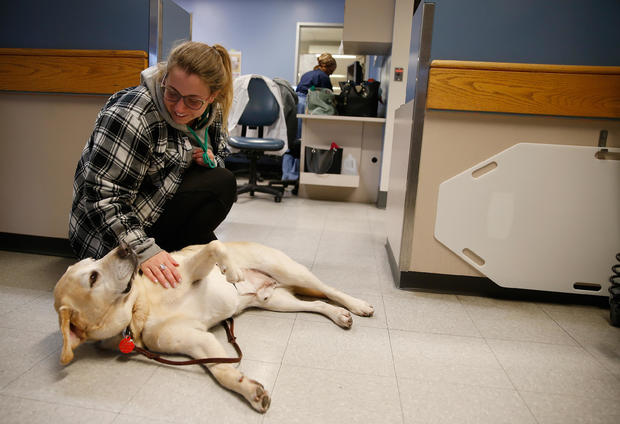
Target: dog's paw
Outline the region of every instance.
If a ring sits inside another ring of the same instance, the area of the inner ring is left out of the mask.
[[[271,400],[268,392],[264,388],[264,386],[256,381],[250,379],[250,383],[254,386],[251,394],[249,400],[253,408],[262,413],[265,413],[269,408]]]
[[[354,303],[350,305],[349,310],[353,313],[359,316],[368,317],[372,316],[374,313],[374,307],[367,302],[356,298]]]
[[[226,275],[226,280],[230,283],[237,283],[244,279],[243,271],[239,268],[233,265],[229,265],[217,263],[217,264],[222,274]]]
[[[352,327],[353,321],[351,313],[347,310],[343,308],[337,307],[335,313],[335,315],[333,319],[336,324],[343,328],[348,329]]]

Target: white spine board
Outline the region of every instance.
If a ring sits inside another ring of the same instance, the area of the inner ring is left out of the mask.
[[[612,265],[616,262],[615,256],[620,250],[620,161],[611,159],[596,159],[595,154],[600,148],[590,147],[520,143],[443,182],[439,188],[435,232],[435,238],[468,263],[502,287],[573,293],[583,293],[607,296]],[[618,148],[609,148],[609,152],[620,152]]]

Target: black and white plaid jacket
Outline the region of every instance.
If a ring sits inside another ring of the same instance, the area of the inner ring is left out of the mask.
[[[75,173],[73,188],[73,200],[69,226],[69,235],[71,246],[79,258],[91,257],[100,258],[123,241],[127,242],[143,260],[161,251],[152,238],[147,237],[145,230],[155,222],[162,212],[166,200],[173,196],[181,183],[184,170],[192,163],[192,138],[168,124],[159,112],[148,88],[142,85],[137,87],[129,88],[112,95],[97,117],[94,130],[83,151]],[[227,152],[226,137],[221,128],[221,111],[218,107],[208,131],[211,144],[218,166],[223,166],[223,158]]]

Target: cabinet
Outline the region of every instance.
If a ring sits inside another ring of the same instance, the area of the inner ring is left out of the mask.
[[[313,198],[373,203],[377,200],[379,182],[381,158],[381,147],[385,118],[353,117],[341,116],[297,114],[303,121],[303,126],[300,165],[300,188],[302,195]],[[328,149],[333,141],[343,148],[343,159],[350,154],[354,157],[358,168],[358,175],[326,174],[318,174],[305,172],[305,146]]]
[[[418,72],[418,84],[428,81],[428,92],[416,88],[416,98],[396,110],[386,213],[387,249],[395,281],[399,288],[418,288],[464,292],[500,293],[498,286],[483,276],[484,268],[475,266],[441,243],[436,236],[439,190],[442,183],[522,142],[569,146],[596,146],[601,129],[609,130],[607,147],[618,147],[620,138],[620,110],[616,107],[620,85],[620,68],[546,65],[538,64],[433,61],[429,72]],[[549,226],[548,240],[557,240],[551,231],[573,225],[567,213],[558,213],[555,222],[539,218],[539,204],[522,196],[512,195],[511,199],[532,210],[527,220]],[[604,243],[591,237],[581,240],[579,258],[586,264],[597,263],[599,257],[588,243],[595,243],[597,249]],[[493,229],[497,242],[493,247],[508,257],[506,225],[501,236]],[[477,234],[489,235],[498,221],[491,221],[492,211],[490,201],[485,214],[476,214],[489,222],[483,232],[478,230]],[[561,181],[554,180],[555,192],[572,193],[576,191],[575,182]],[[603,285],[603,281],[593,281],[577,276],[570,283],[569,293],[585,293],[572,284],[585,282]],[[510,287],[531,288],[524,283],[523,274],[515,273]],[[566,258],[551,251],[544,261],[560,258],[555,267],[561,267]],[[510,221],[510,231],[516,231],[516,213],[500,215]],[[531,182],[534,175],[526,165],[519,180]],[[498,189],[495,199],[506,199],[510,192]],[[541,280],[538,289],[548,290],[550,280]],[[558,177],[550,162],[548,174]],[[471,250],[480,252],[480,244],[476,241]],[[471,204],[476,199],[471,195],[464,204]],[[494,86],[493,96],[489,96],[489,86]],[[618,222],[604,219],[599,222]],[[472,231],[472,226],[462,226]]]
[[[391,52],[391,47],[393,35],[393,28],[395,0],[346,0],[345,3],[343,36],[343,46],[345,54],[380,55],[389,55]]]

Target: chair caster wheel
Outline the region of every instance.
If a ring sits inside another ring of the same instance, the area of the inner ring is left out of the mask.
[[[277,196],[278,197],[274,197],[276,198],[274,199],[276,203],[280,203],[282,199],[281,197]]]

